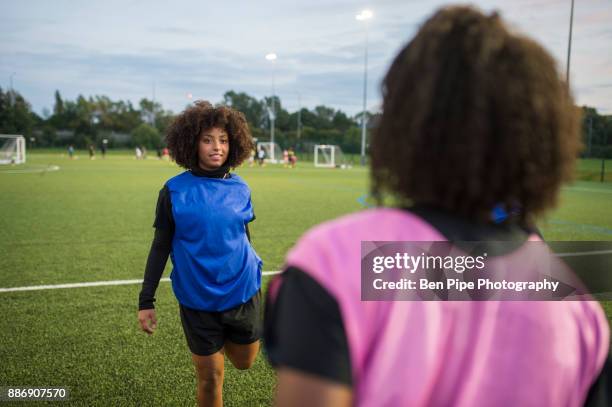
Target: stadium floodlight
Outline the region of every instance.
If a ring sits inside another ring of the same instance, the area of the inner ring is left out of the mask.
[[[336,168],[347,168],[342,151],[340,147],[336,145],[314,145],[314,163],[315,167]]]
[[[365,9],[363,10],[362,10],[360,14],[356,15],[356,19],[360,21],[366,20],[372,18],[373,16],[373,14],[371,10]]]
[[[270,116],[270,143],[274,144],[275,126],[275,62],[277,58],[276,53],[268,53],[265,57],[267,61],[271,61],[273,65],[272,74],[272,96],[270,113],[269,118]],[[276,160],[275,151],[276,150],[272,149],[270,158],[274,163]]]
[[[367,92],[367,76],[368,54],[368,36],[369,26],[368,22],[373,16],[373,12],[367,9],[363,9],[356,17],[357,21],[365,21],[365,41],[364,64],[363,96],[363,105],[361,123],[362,130],[361,151],[361,166],[365,165],[365,161],[366,127],[366,114]]]
[[[25,137],[21,135],[0,135],[0,164],[22,164],[26,162],[26,150]]]

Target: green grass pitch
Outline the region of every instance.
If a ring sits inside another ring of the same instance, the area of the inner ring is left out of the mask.
[[[177,305],[169,284],[161,282],[157,295],[158,331],[150,338],[138,330],[136,316],[138,285],[129,285],[0,293],[0,386],[66,386],[70,388],[72,405],[194,405],[195,379],[189,354],[180,325]],[[141,278],[153,233],[152,225],[158,191],[166,180],[182,170],[171,163],[154,159],[137,161],[129,154],[111,153],[104,159],[89,160],[83,151],[76,160],[70,160],[59,151],[29,154],[26,165],[0,168],[0,287],[8,287]],[[287,251],[304,231],[319,222],[362,209],[368,186],[367,171],[361,168],[346,170],[318,169],[307,163],[301,163],[295,170],[270,165],[264,168],[241,167],[237,171],[251,186],[257,219],[251,227],[254,247],[265,262],[264,270],[280,270]],[[546,239],[553,240],[612,240],[612,185],[589,181],[579,181],[563,190],[560,207],[540,225]],[[262,406],[271,404],[276,377],[261,355],[252,370],[241,372],[226,364],[224,398],[227,406]],[[580,169],[592,181],[599,162],[581,162]],[[35,170],[58,164],[59,171],[16,173],[21,168]],[[612,303],[604,303],[608,316],[612,321]]]

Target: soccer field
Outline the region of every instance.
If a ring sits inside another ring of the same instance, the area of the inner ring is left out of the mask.
[[[181,329],[177,303],[167,282],[161,282],[157,295],[158,331],[150,337],[139,331],[136,318],[139,284],[0,293],[0,386],[69,387],[73,405],[194,405],[195,379],[188,349]],[[153,232],[152,225],[158,191],[167,179],[182,171],[175,164],[155,159],[137,161],[129,154],[109,154],[106,159],[89,160],[82,152],[75,161],[58,152],[28,154],[28,165],[0,168],[0,288],[116,280],[141,279]],[[242,167],[236,171],[250,184],[257,219],[251,226],[253,245],[264,261],[264,271],[280,270],[287,251],[304,231],[322,221],[364,208],[367,203],[368,180],[366,169],[354,168],[347,170],[319,169],[301,162],[296,170],[270,165],[263,168]],[[612,185],[589,181],[579,181],[563,190],[561,206],[540,225],[547,240],[612,240]],[[275,382],[274,374],[260,353],[254,369],[239,372],[227,362],[224,395],[226,406],[270,406]],[[605,303],[608,316],[612,321],[612,303]],[[169,276],[170,263],[163,276]]]

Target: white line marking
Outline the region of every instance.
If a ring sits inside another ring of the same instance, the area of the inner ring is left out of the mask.
[[[13,169],[7,170],[0,170],[0,174],[4,173],[8,174],[25,173],[39,173],[57,171],[61,168],[58,165],[42,166],[39,165],[35,166],[34,165],[31,167],[38,167],[36,168]]]
[[[591,251],[579,252],[575,252],[561,253],[555,255],[558,257],[567,257],[586,256],[595,255],[608,254],[612,254],[612,250],[600,250],[598,251]]]
[[[73,288],[120,285],[141,284],[143,280],[137,279],[132,280],[123,280],[101,281],[93,282],[73,283],[50,285],[43,285],[19,287],[0,288],[0,293],[5,292],[27,291],[44,290],[52,289]],[[563,253],[555,254],[559,257],[565,257],[584,256],[608,254],[612,254],[612,250],[598,250],[600,251],[577,252]],[[281,271],[265,271],[261,273],[264,276],[276,275],[281,273]],[[162,278],[159,282],[169,282],[170,278]]]
[[[584,192],[603,193],[612,193],[612,190],[604,189],[582,188],[584,187],[565,187],[564,189],[571,191]]]
[[[133,280],[122,280],[102,281],[92,282],[74,283],[50,285],[43,285],[19,287],[0,288],[0,292],[32,291],[39,290],[57,289],[68,288],[93,287],[98,286],[126,285],[133,284],[141,284],[143,280],[137,279]],[[264,276],[276,275],[281,273],[281,271],[265,271],[261,273]],[[159,282],[169,282],[170,278],[162,278]]]

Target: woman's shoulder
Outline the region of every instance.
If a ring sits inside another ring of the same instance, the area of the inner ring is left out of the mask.
[[[243,178],[238,175],[234,173],[230,173],[230,174],[229,178],[225,179],[224,181],[230,180],[231,184],[238,186],[247,190],[250,191],[250,188],[248,184]]]
[[[164,184],[164,188],[172,187],[173,186],[178,184],[188,179],[192,178],[192,176],[188,170],[186,170],[168,179]]]

